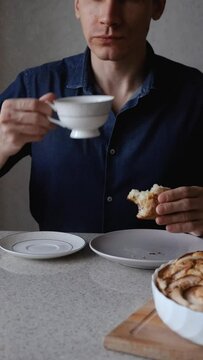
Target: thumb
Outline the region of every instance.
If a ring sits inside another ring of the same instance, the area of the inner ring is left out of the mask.
[[[45,94],[39,98],[39,100],[44,102],[49,101],[51,102],[56,99],[56,98],[55,94],[50,92],[50,93]]]

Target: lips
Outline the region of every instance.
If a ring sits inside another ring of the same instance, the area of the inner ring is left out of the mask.
[[[119,42],[123,40],[124,38],[120,36],[97,36],[92,38],[93,42],[99,43],[103,45],[111,45]]]
[[[109,40],[120,39],[123,37],[119,36],[97,36],[94,38],[101,38],[99,39]]]
[[[95,35],[91,38],[95,39],[108,40],[106,41],[111,40],[119,40],[124,39],[124,36],[117,34],[113,34],[109,35],[105,34],[97,34],[99,35]]]

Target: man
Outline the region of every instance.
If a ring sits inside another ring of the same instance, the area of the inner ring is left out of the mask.
[[[84,35],[88,46],[85,53],[28,70],[20,74],[16,80],[1,96],[2,105],[0,119],[0,157],[1,175],[8,171],[17,161],[28,154],[32,155],[32,165],[30,185],[30,201],[31,211],[41,230],[93,232],[102,232],[137,227],[160,228],[165,227],[170,232],[188,232],[199,236],[203,235],[203,176],[198,159],[202,150],[203,120],[203,75],[197,70],[176,63],[156,55],[146,40],[151,20],[159,20],[164,10],[166,0],[75,0],[75,16],[80,19]],[[48,120],[51,110],[46,101],[52,101],[56,97],[83,95],[99,93],[114,95],[113,108],[106,123],[102,128],[100,137],[89,140],[75,140],[70,138],[68,130],[50,124]],[[136,219],[136,210],[134,205],[125,199],[132,188],[149,189],[155,183],[172,188],[160,195],[156,221],[144,221]]]

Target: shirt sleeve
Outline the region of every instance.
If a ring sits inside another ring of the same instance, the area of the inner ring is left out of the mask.
[[[6,99],[19,98],[24,98],[29,97],[29,93],[28,93],[26,85],[27,77],[27,73],[25,72],[21,72],[17,77],[14,82],[13,82],[9,85],[7,89],[0,94],[0,109],[2,105],[2,104]],[[0,170],[0,177],[2,176],[10,170],[19,160],[28,155],[30,155],[31,150],[31,146],[30,144],[26,144],[16,155],[10,157],[3,167]]]

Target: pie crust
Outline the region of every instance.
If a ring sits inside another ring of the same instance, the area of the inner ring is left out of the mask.
[[[182,305],[190,308],[190,309],[203,312],[203,251],[197,251],[190,253],[188,253],[173,261],[169,264],[159,270],[157,275],[156,282],[159,289],[164,295]]]

